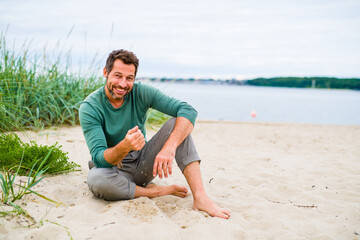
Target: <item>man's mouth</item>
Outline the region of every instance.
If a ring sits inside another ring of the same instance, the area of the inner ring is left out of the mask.
[[[120,94],[122,94],[126,93],[127,89],[120,88],[118,87],[114,87],[115,91]]]

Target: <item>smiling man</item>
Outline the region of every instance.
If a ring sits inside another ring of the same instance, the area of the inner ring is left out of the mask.
[[[197,115],[196,110],[188,104],[167,96],[160,91],[150,86],[135,82],[139,61],[134,53],[124,50],[116,50],[109,54],[103,74],[107,80],[105,86],[91,93],[82,103],[80,107],[80,121],[83,131],[93,161],[89,162],[90,170],[87,181],[90,190],[98,197],[108,200],[120,200],[131,199],[142,196],[151,198],[166,195],[172,195],[180,197],[186,197],[188,193],[187,188],[179,185],[159,186],[151,182],[157,175],[161,179],[172,174],[172,164],[174,159],[184,175],[193,194],[193,209],[204,211],[215,217],[230,218],[230,212],[214,203],[207,195],[204,189],[199,166],[200,159],[196,151],[195,146],[190,134],[193,129]],[[174,117],[167,122],[148,142],[145,138],[146,132],[145,125],[146,113],[149,108],[153,108],[159,111]]]

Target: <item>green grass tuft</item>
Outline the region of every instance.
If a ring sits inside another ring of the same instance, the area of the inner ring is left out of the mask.
[[[46,177],[44,175],[49,167],[45,165],[47,161],[50,156],[53,149],[53,147],[42,160],[41,158],[33,164],[30,171],[28,175],[27,181],[17,181],[16,179],[22,167],[22,163],[24,158],[24,151],[20,163],[15,169],[15,166],[7,170],[4,166],[2,172],[0,172],[0,183],[1,189],[0,202],[5,205],[11,206],[13,209],[13,211],[0,211],[1,216],[11,215],[13,213],[24,216],[28,220],[30,221],[32,225],[36,223],[35,219],[24,209],[19,205],[14,202],[21,199],[26,195],[30,194],[34,194],[46,200],[54,203],[58,205],[61,204],[33,190],[36,185]],[[13,170],[16,169],[16,172]]]
[[[146,127],[154,130],[158,130],[163,124],[171,118],[171,116],[165,114],[158,111],[154,109],[149,109],[147,113],[146,126]]]
[[[17,166],[21,166],[18,171],[18,175],[28,175],[35,166],[37,169],[40,160],[46,157],[46,161],[41,163],[43,164],[47,174],[55,174],[64,173],[77,170],[75,169],[81,166],[73,162],[69,162],[68,159],[67,153],[65,153],[60,149],[61,147],[56,144],[49,146],[39,146],[36,142],[32,141],[30,143],[26,143],[22,142],[20,138],[14,133],[7,134],[0,134],[0,165],[6,170],[10,170]],[[49,155],[47,158],[48,153]]]

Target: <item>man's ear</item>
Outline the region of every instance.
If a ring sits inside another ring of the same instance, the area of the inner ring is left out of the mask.
[[[108,78],[108,74],[106,69],[104,66],[103,72],[103,76],[106,78]]]

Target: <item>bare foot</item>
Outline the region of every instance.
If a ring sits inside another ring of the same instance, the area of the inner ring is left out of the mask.
[[[165,186],[161,186],[151,183],[145,188],[141,188],[143,187],[136,186],[135,197],[138,197],[143,196],[151,198],[156,197],[167,195],[172,195],[184,198],[185,197],[186,197],[188,193],[188,189],[185,187],[180,186],[176,185]]]
[[[229,218],[231,213],[230,212],[229,210],[222,208],[213,202],[207,195],[194,199],[194,202],[193,209],[207,212],[209,215],[213,217],[217,217],[227,219]]]

